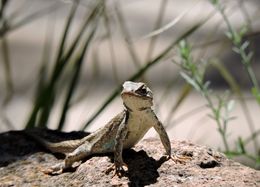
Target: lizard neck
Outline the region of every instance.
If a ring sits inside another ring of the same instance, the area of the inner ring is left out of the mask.
[[[148,108],[144,110],[126,110],[126,120],[128,132],[124,143],[124,147],[127,148],[133,147],[134,145],[140,141],[149,129],[153,126],[153,122],[151,121],[151,117],[150,117],[153,112],[151,108]]]

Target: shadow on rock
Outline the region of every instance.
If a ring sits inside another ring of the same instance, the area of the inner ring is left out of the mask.
[[[123,156],[123,157],[125,161],[128,166],[128,171],[126,175],[129,179],[129,181],[128,185],[131,186],[143,186],[156,183],[159,176],[158,169],[165,161],[167,161],[166,157],[161,157],[161,159],[156,161],[153,157],[149,157],[146,152],[142,150],[137,152],[135,150],[131,149],[129,150],[124,151]]]

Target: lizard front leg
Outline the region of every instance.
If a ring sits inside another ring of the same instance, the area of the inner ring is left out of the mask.
[[[159,135],[162,143],[166,151],[166,153],[168,157],[168,159],[172,159],[174,162],[185,163],[187,159],[188,160],[190,159],[189,157],[181,156],[177,156],[175,152],[172,156],[171,151],[171,146],[169,138],[167,133],[161,122],[160,122],[155,114],[153,114],[153,116],[156,122],[153,126]]]
[[[155,126],[153,126],[156,131],[159,135],[162,143],[166,151],[166,153],[170,158],[171,154],[171,146],[170,141],[168,135],[165,130],[161,122],[157,119],[157,122],[153,125]],[[157,118],[156,115],[155,117]]]
[[[125,171],[123,167],[124,166],[128,167],[127,166],[123,161],[122,154],[124,141],[128,130],[127,127],[127,122],[125,121],[123,121],[120,125],[117,132],[115,140],[114,155],[115,175],[116,173],[118,176],[122,176],[122,173],[125,172]]]

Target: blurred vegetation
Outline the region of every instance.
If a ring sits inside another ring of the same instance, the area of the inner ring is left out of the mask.
[[[241,8],[241,12],[245,19],[244,25],[240,28],[234,27],[225,8],[234,4],[234,1],[228,1],[209,0],[204,2],[216,8],[206,16],[188,26],[177,36],[172,37],[167,46],[162,46],[159,53],[155,53],[155,46],[160,40],[160,36],[180,22],[191,9],[184,12],[164,26],[165,11],[170,1],[166,0],[160,1],[157,17],[154,21],[153,31],[137,40],[150,40],[144,60],[139,57],[134,45],[136,40],[132,38],[130,30],[126,25],[127,21],[121,1],[106,1],[102,0],[92,1],[67,1],[70,7],[57,49],[51,50],[50,42],[53,38],[49,36],[46,37],[40,68],[35,70],[38,74],[38,78],[35,82],[36,87],[34,100],[31,113],[29,115],[25,128],[40,127],[48,127],[50,115],[57,105],[61,111],[56,128],[62,130],[66,121],[66,117],[73,103],[79,81],[82,76],[82,67],[84,63],[93,63],[98,72],[98,63],[87,58],[89,49],[95,47],[95,44],[104,40],[108,41],[112,64],[113,77],[117,85],[104,102],[82,126],[82,131],[95,120],[112,102],[121,91],[121,84],[126,80],[142,80],[149,82],[146,76],[147,71],[170,59],[181,69],[180,75],[174,76],[165,87],[165,95],[171,89],[176,82],[181,82],[177,100],[172,106],[166,120],[166,126],[170,124],[171,117],[190,94],[193,88],[204,97],[210,112],[209,117],[215,121],[225,149],[224,152],[231,157],[242,155],[252,159],[258,168],[260,164],[260,149],[257,139],[260,133],[260,129],[255,129],[241,87],[235,77],[221,60],[217,58],[218,54],[209,57],[203,53],[198,54],[194,51],[199,48],[205,49],[210,45],[218,42],[228,42],[233,46],[226,50],[232,50],[240,57],[240,61],[252,85],[251,92],[256,101],[260,106],[260,92],[258,82],[252,65],[254,61],[254,48],[250,44],[248,37],[258,33],[252,29],[252,22],[244,5],[246,1],[240,0],[235,3]],[[14,85],[10,59],[9,34],[15,30],[59,9],[61,1],[53,1],[49,6],[31,13],[23,17],[19,16],[26,10],[26,6],[31,1],[25,1],[23,6],[11,13],[7,14],[12,0],[1,0],[0,11],[0,35],[2,64],[5,81],[5,95],[2,106],[2,111],[11,102],[14,91]],[[113,28],[116,24],[119,29],[119,33],[124,38],[124,42],[132,62],[136,70],[128,77],[121,78],[118,75],[119,69],[116,62],[116,47],[113,41]],[[230,145],[228,129],[229,120],[236,118],[230,115],[235,102],[239,102],[247,120],[247,125],[251,133],[250,137],[237,137],[235,148]],[[209,39],[215,32],[210,33],[199,45],[190,38],[198,33],[203,26],[216,16],[214,15],[222,15],[221,22],[218,27],[226,25],[226,38],[222,38],[218,41],[213,41]],[[228,85],[228,91],[223,94],[216,92],[210,87],[212,83],[205,76],[209,69],[217,70]],[[85,14],[81,17],[79,30],[70,39],[70,35],[77,12],[80,7],[85,7]],[[247,146],[253,142],[255,154],[248,153]],[[1,114],[1,118],[10,126],[7,117]],[[54,60],[50,59],[52,55],[56,56]],[[182,83],[178,77],[183,77]],[[105,30],[105,34],[98,31]]]

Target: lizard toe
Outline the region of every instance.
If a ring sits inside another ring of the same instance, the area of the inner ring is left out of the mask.
[[[64,168],[64,164],[62,163],[58,163],[60,164],[57,164],[51,167],[46,169],[42,172],[46,173],[44,174],[55,175],[63,173]]]
[[[181,156],[174,154],[175,155],[170,155],[168,158],[172,160],[176,163],[184,164],[188,161],[191,160],[191,157],[185,156]]]

